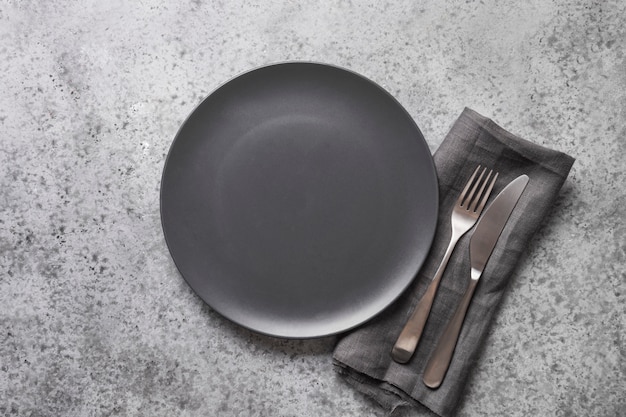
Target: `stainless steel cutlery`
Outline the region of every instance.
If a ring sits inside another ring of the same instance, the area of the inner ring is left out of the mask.
[[[391,352],[392,358],[399,363],[406,363],[411,359],[418,345],[433,304],[436,293],[451,255],[459,239],[476,225],[470,241],[470,282],[450,321],[449,321],[428,361],[424,372],[423,381],[426,386],[435,389],[441,385],[449,367],[472,297],[489,258],[508,220],[529,180],[528,175],[521,175],[507,185],[480,216],[493,189],[499,173],[478,166],[460,194],[452,210],[451,219],[451,239],[442,260],[431,282],[401,332]]]
[[[455,204],[451,216],[452,235],[448,247],[435,275],[411,316],[405,325],[392,350],[392,357],[396,362],[405,363],[411,358],[418,344],[427,320],[440,282],[451,255],[459,239],[473,227],[481,213],[499,175],[491,170],[487,173],[487,168],[482,168],[478,166],[466,184]]]
[[[487,209],[477,225],[470,242],[470,252],[471,278],[470,283],[457,308],[454,315],[448,324],[426,366],[423,381],[429,388],[436,388],[440,386],[448,369],[466,314],[470,302],[479,279],[509,217],[517,203],[529,180],[529,176],[523,175],[510,182],[498,195]]]

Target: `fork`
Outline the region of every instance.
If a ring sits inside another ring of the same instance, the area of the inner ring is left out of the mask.
[[[440,282],[451,255],[459,239],[473,227],[481,213],[490,195],[498,175],[490,170],[485,178],[486,167],[479,173],[481,166],[479,165],[471,176],[457,200],[452,210],[451,219],[452,232],[450,241],[443,258],[430,284],[400,334],[392,350],[392,358],[399,363],[405,363],[410,360],[418,344],[427,320]]]

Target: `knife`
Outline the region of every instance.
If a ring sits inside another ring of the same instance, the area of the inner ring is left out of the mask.
[[[470,283],[454,315],[448,324],[426,366],[423,379],[424,384],[430,388],[436,389],[441,385],[449,366],[463,323],[470,302],[479,279],[505,225],[527,184],[529,180],[528,175],[521,175],[506,186],[498,195],[486,210],[483,216],[478,223],[470,241],[470,253],[471,275]]]

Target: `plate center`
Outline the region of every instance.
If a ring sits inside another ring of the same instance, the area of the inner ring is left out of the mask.
[[[221,165],[218,178],[218,226],[234,246],[233,251],[238,257],[245,256],[245,262],[239,262],[251,269],[249,273],[270,277],[269,284],[279,287],[290,284],[295,276],[310,275],[312,280],[297,279],[303,295],[321,291],[320,281],[332,281],[339,276],[348,274],[347,270],[324,270],[327,265],[357,265],[356,258],[366,254],[369,240],[380,223],[384,208],[384,201],[376,197],[381,193],[376,159],[362,141],[340,127],[325,120],[305,116],[289,115],[264,122],[237,139]],[[263,285],[268,286],[267,278]]]

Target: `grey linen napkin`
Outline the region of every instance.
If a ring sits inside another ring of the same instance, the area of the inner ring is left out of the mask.
[[[341,338],[334,351],[334,368],[360,391],[372,397],[385,408],[392,410],[402,406],[415,406],[417,410],[430,414],[422,405],[442,416],[449,416],[453,414],[463,393],[466,381],[478,358],[491,321],[516,264],[536,230],[550,210],[575,160],[567,155],[529,142],[508,132],[490,120],[466,108],[455,123],[434,156],[439,181],[440,203],[437,231],[428,258],[408,290],[391,306],[371,321]],[[469,233],[459,241],[446,269],[420,342],[414,356],[408,364],[396,364],[389,354],[403,326],[432,279],[449,242],[451,209],[472,172],[478,164],[496,169],[500,174],[491,199],[509,182],[521,174],[527,174],[531,179],[511,216],[492,254],[475,292],[460,335],[453,358],[443,383],[437,390],[428,389],[422,382],[424,368],[438,340],[469,282]]]

